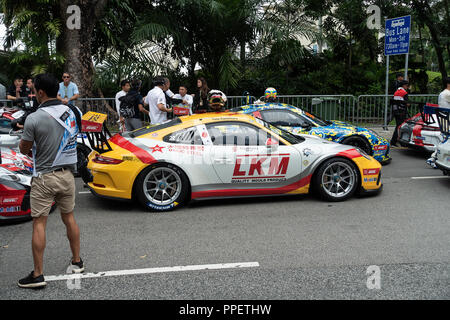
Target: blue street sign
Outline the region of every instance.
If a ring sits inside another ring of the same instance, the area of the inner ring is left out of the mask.
[[[385,55],[387,56],[391,55],[408,54],[409,52],[410,41],[411,21],[411,15],[402,17],[391,19],[386,20],[385,29],[386,30],[385,37]]]

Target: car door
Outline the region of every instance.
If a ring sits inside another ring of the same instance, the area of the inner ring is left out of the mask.
[[[213,145],[211,155],[211,161],[216,172],[223,183],[233,185],[233,188],[237,188],[246,187],[251,184],[257,187],[272,186],[280,182],[289,181],[299,175],[302,169],[301,156],[299,152],[292,146],[281,143],[277,136],[272,134],[267,131],[248,123],[236,121],[228,121],[209,124],[206,126]]]

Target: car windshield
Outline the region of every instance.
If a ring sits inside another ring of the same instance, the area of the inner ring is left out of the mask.
[[[171,120],[164,123],[152,126],[151,125],[149,126],[138,129],[132,132],[123,134],[123,136],[128,136],[132,138],[139,137],[147,134],[153,132],[163,129],[171,127],[179,124],[183,122],[178,118],[175,119]]]
[[[320,126],[327,126],[333,123],[329,122],[331,121],[324,120],[319,117],[309,113],[305,111],[303,111],[303,115],[310,120],[315,123],[319,125]]]
[[[291,144],[297,144],[301,143],[306,140],[300,136],[296,136],[283,129],[282,129],[259,118],[256,118],[256,121],[263,125],[268,129],[278,135],[282,138],[287,141]]]

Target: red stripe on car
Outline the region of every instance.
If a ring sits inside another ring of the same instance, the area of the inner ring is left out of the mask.
[[[133,144],[123,137],[118,134],[114,135],[109,141],[115,144],[120,147],[129,151],[135,155],[140,160],[144,163],[149,164],[151,164],[157,162],[155,158],[151,156],[148,152],[140,148]]]
[[[349,150],[342,152],[338,153],[336,156],[340,156],[345,157],[351,159],[357,158],[363,156],[355,149],[349,149]]]

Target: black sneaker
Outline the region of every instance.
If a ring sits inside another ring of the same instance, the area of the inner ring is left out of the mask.
[[[66,272],[70,274],[71,273],[83,273],[85,269],[84,266],[84,264],[81,258],[79,262],[73,262],[72,260]]]
[[[33,289],[41,288],[45,287],[48,284],[46,283],[43,275],[41,275],[35,278],[34,275],[34,271],[32,271],[28,276],[18,281],[18,286],[22,288],[35,288]]]

